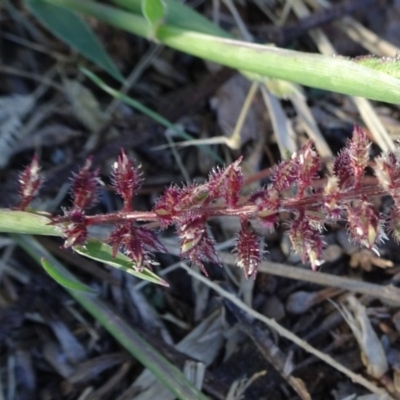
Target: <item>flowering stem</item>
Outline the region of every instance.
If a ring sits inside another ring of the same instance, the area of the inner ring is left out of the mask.
[[[84,216],[88,226],[91,225],[97,225],[107,223],[115,223],[127,221],[138,221],[147,222],[158,221],[158,216],[153,212],[140,211],[136,211],[124,212],[119,211],[113,213],[105,214],[101,214],[90,216]]]
[[[353,200],[367,197],[368,199],[372,197],[385,195],[387,193],[384,189],[379,186],[365,186],[355,189],[344,192],[338,192],[338,201],[342,203],[353,201]],[[284,199],[282,201],[282,207],[281,211],[295,211],[299,209],[299,207],[306,207],[319,206],[324,200],[324,195],[321,193],[317,193],[298,199],[294,198]],[[397,185],[400,189],[400,182],[396,181]]]
[[[240,196],[244,183],[241,167],[242,156],[224,169],[215,169],[205,183],[189,185],[185,187],[170,186],[160,197],[151,211],[137,211],[132,209],[133,198],[137,193],[142,181],[140,169],[122,151],[113,167],[111,183],[114,192],[123,199],[123,208],[117,212],[101,215],[88,216],[85,211],[96,202],[98,193],[97,178],[98,170],[92,170],[90,157],[72,180],[72,207],[64,210],[64,216],[52,217],[52,224],[60,226],[65,237],[64,248],[86,244],[89,226],[108,223],[115,225],[106,241],[112,246],[114,258],[120,249],[131,259],[136,269],[151,268],[153,252],[167,251],[154,232],[154,228],[165,228],[174,224],[180,242],[181,256],[195,264],[206,274],[204,262],[220,263],[212,238],[208,234],[207,221],[213,217],[234,216],[240,220],[241,229],[238,233],[235,248],[237,263],[244,271],[246,277],[255,276],[262,257],[261,240],[253,228],[254,223],[266,229],[275,229],[280,223],[280,213],[288,213],[288,234],[295,251],[300,254],[303,262],[310,262],[313,270],[322,264],[324,245],[322,233],[324,227],[335,221],[346,221],[348,232],[354,242],[373,250],[380,241],[386,238],[385,230],[400,241],[400,148],[376,157],[372,166],[376,178],[364,177],[365,169],[370,166],[369,155],[370,143],[365,132],[355,126],[352,138],[333,161],[330,175],[325,180],[317,179],[321,161],[309,141],[289,159],[282,162],[271,170],[271,183],[249,196]],[[20,176],[21,208],[25,208],[37,191],[40,181],[38,161],[36,157]],[[390,195],[394,202],[390,216],[386,220],[370,201],[374,196]],[[141,226],[136,222],[148,222]]]

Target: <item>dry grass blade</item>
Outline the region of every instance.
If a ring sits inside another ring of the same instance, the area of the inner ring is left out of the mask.
[[[295,92],[290,95],[290,99],[299,117],[301,123],[304,129],[308,136],[313,142],[317,151],[322,158],[327,158],[329,159],[334,156],[327,142],[323,136],[311,111],[308,105],[305,97],[299,92]]]
[[[312,271],[294,267],[279,263],[264,261],[259,266],[258,271],[262,273],[266,273],[287,278],[313,283],[324,286],[330,286],[335,287],[352,292],[366,294],[372,297],[380,299],[394,305],[400,305],[400,289],[390,285],[384,286],[356,280],[337,276],[321,272],[316,273]],[[235,266],[237,265],[236,257],[229,253],[219,253],[220,260],[224,263]]]
[[[271,117],[274,133],[278,143],[280,153],[283,159],[287,158],[287,154],[290,153],[291,154],[297,151],[297,147],[294,130],[290,119],[286,115],[280,102],[276,97],[267,90],[265,86],[261,86],[261,92],[265,103]]]
[[[385,127],[379,118],[376,112],[372,106],[370,101],[366,99],[358,97],[352,97],[351,99],[357,107],[363,120],[368,128],[370,129],[374,139],[379,147],[384,151],[393,150],[395,149],[395,145],[393,141]]]
[[[376,379],[380,378],[387,372],[389,368],[384,349],[380,340],[373,328],[367,314],[366,309],[354,296],[348,296],[347,301],[348,305],[338,308],[352,331],[360,347],[362,356],[362,360],[367,369],[367,373]]]
[[[247,378],[237,380],[232,384],[228,393],[225,400],[242,400],[244,397],[244,393],[248,387],[250,387],[253,382],[259,378],[267,374],[267,371],[260,371],[260,372],[253,374],[249,379],[245,379]]]
[[[335,25],[341,29],[354,41],[358,43],[373,54],[384,56],[394,57],[399,53],[399,48],[378,36],[378,35],[366,28],[352,17],[345,17],[340,21],[335,22]],[[306,0],[312,7],[317,8],[323,7],[328,8],[331,6],[329,1],[325,0]]]
[[[373,53],[379,55],[384,56],[395,57],[398,53],[400,49],[367,29],[354,19],[350,17],[344,17],[343,20],[336,23],[352,40],[361,44],[364,48]]]

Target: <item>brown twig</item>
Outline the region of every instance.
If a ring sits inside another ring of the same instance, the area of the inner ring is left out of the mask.
[[[386,300],[398,305],[400,304],[400,290],[393,285],[384,286],[337,276],[321,272],[315,272],[297,267],[293,267],[288,265],[267,261],[262,261],[259,266],[258,271],[262,273],[266,273],[287,278],[309,282],[324,286],[328,286],[335,287],[352,292],[366,294],[379,299]],[[219,255],[221,262],[231,265],[237,265],[235,255],[228,253],[220,252]]]

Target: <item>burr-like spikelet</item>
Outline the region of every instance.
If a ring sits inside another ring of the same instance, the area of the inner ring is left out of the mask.
[[[302,197],[306,189],[310,187],[313,180],[317,178],[317,173],[320,167],[320,161],[317,153],[313,150],[313,146],[311,141],[307,142],[297,153],[295,157],[297,164],[298,168],[297,175],[297,182],[298,190],[297,197]]]
[[[353,132],[353,136],[348,142],[346,146],[339,154],[334,161],[332,170],[334,175],[338,178],[338,182],[341,189],[343,190],[351,188],[359,188],[361,185],[361,181],[364,175],[365,169],[367,167],[369,158],[369,152],[371,144],[367,137],[366,133],[362,129],[355,125]]]
[[[240,164],[243,158],[241,157],[224,169],[215,171],[211,174],[207,184],[210,195],[210,200],[214,200],[221,198],[225,200],[227,206],[232,207],[236,206],[238,204],[240,191],[243,184],[243,176]]]
[[[395,203],[395,205],[398,209],[400,206],[400,192],[398,188],[400,184],[400,147],[398,142],[395,150],[384,153],[380,156],[375,158],[375,162],[374,171],[377,178],[381,187],[389,193],[392,197]]]
[[[338,178],[335,176],[330,176],[324,189],[323,194],[323,208],[326,213],[327,218],[332,219],[337,219],[341,217],[343,211],[339,201],[340,201],[340,189],[338,183]]]
[[[235,252],[237,256],[237,265],[243,270],[246,277],[247,278],[251,277],[256,278],[257,270],[261,260],[260,239],[258,235],[253,231],[248,221],[244,219],[241,224],[241,229],[237,237],[235,248]]]
[[[280,197],[278,192],[273,185],[269,185],[266,189],[260,190],[255,193],[251,196],[250,201],[256,205],[258,210],[257,221],[265,228],[269,230],[273,230],[275,226],[278,222],[279,216],[278,217],[280,202]]]
[[[320,231],[317,227],[312,224],[305,214],[301,213],[290,223],[289,236],[294,249],[301,257],[303,263],[310,262],[313,270],[315,270],[323,263],[322,256],[324,245]]]
[[[151,264],[153,264],[152,255],[153,251],[163,252],[167,251],[154,232],[144,228],[135,226],[132,222],[129,221],[119,224],[116,227],[111,233],[107,241],[113,247],[113,257],[116,256],[120,248],[122,249],[127,256],[131,258],[134,264],[134,268],[139,271],[142,271],[144,267],[151,268]]]
[[[21,200],[19,207],[20,210],[24,210],[31,202],[36,195],[39,189],[42,179],[40,173],[40,168],[37,154],[35,154],[33,158],[31,163],[22,171],[19,177],[19,189]]]
[[[80,209],[84,209],[88,208],[92,206],[96,203],[97,199],[98,189],[98,182],[97,182],[99,170],[91,170],[92,162],[90,157],[78,173],[73,175],[71,186],[71,190],[73,198],[73,208]]]
[[[159,197],[153,209],[158,218],[160,225],[164,228],[173,223],[173,219],[176,215],[176,208],[178,205],[182,196],[182,190],[178,188],[174,187],[170,187],[165,191],[163,195]]]
[[[120,195],[123,199],[124,203],[124,207],[123,209],[127,211],[131,210],[132,204],[132,200],[137,191],[140,187],[142,180],[140,169],[140,167],[134,166],[132,161],[128,158],[124,150],[121,150],[121,154],[119,155],[117,161],[113,164],[112,185],[116,193]]]
[[[70,210],[64,209],[64,215],[59,217],[52,218],[52,224],[60,226],[65,238],[65,241],[62,248],[67,248],[72,247],[76,245],[82,245],[86,243],[87,237],[87,225],[85,217],[83,210],[75,208]]]
[[[296,183],[298,178],[297,175],[298,171],[298,167],[296,159],[292,158],[293,159],[283,161],[276,166],[271,174],[271,178],[273,182],[273,185],[276,190],[280,192],[291,187],[295,183]]]
[[[208,236],[206,224],[206,218],[202,216],[203,217],[192,217],[178,227],[178,235],[180,239],[181,257],[190,261],[199,267],[205,275],[208,275],[203,262],[210,262],[220,264],[212,239]]]
[[[347,207],[348,227],[349,233],[352,239],[357,243],[370,249],[374,249],[377,242],[385,237],[381,235],[383,231],[381,221],[378,212],[374,209],[372,205],[367,202],[367,200],[356,200],[352,205]]]
[[[353,130],[353,134],[352,138],[347,146],[350,158],[350,161],[354,176],[355,184],[356,187],[360,187],[362,177],[368,164],[369,158],[369,154],[371,143],[368,139],[365,131],[359,127],[355,125]]]

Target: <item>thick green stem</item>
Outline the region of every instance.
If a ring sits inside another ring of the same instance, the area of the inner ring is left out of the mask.
[[[157,40],[161,43],[181,51],[240,70],[274,78],[295,82],[303,85],[327,90],[349,95],[363,97],[376,100],[400,104],[400,80],[386,74],[339,57],[331,57],[288,50],[275,47],[249,43],[195,32],[169,25],[162,25],[157,32]],[[91,1],[71,0],[43,0],[49,3],[95,17],[105,22],[143,37],[150,38],[152,33],[150,27],[144,18],[136,14]]]

